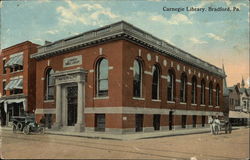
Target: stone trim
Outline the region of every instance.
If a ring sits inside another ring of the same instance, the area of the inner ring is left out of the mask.
[[[213,105],[209,105],[208,107],[213,107]]]
[[[145,100],[145,98],[139,97],[132,97],[133,100]]]
[[[203,104],[200,104],[200,107],[205,107],[207,105]]]
[[[54,98],[53,100],[44,100],[44,103],[48,103],[55,102]]]
[[[106,97],[96,97],[92,98],[95,100],[104,99],[109,99],[109,96],[104,96]]]
[[[185,102],[180,102],[180,104],[184,105],[188,104]]]
[[[162,80],[163,79],[167,79],[167,76],[161,75]]]
[[[201,88],[201,85],[197,85],[198,88]]]
[[[109,66],[108,68],[109,70],[113,70],[115,68],[113,66]]]
[[[161,100],[159,99],[152,99],[152,102],[161,102]]]
[[[38,108],[35,110],[35,114],[56,114],[56,109],[54,108],[48,109]]]
[[[173,101],[167,101],[168,104],[175,104],[177,102]]]
[[[85,113],[88,114],[99,113],[118,114],[163,114],[168,115],[171,110],[169,109],[150,108],[136,107],[86,107],[85,109]],[[172,110],[174,115],[214,115],[218,114],[223,115],[223,113],[222,112],[208,111],[187,110],[182,110],[176,109],[178,110]]]
[[[150,132],[154,131],[154,127],[143,127],[143,132]]]
[[[176,82],[181,83],[181,80],[177,79],[176,78]]]
[[[191,104],[191,106],[197,106],[197,104]]]
[[[148,71],[144,71],[144,74],[151,75],[152,77],[152,73]]]
[[[187,85],[192,85],[192,83],[188,82],[187,81]]]
[[[90,69],[89,72],[89,73],[93,73],[94,71],[94,69]]]

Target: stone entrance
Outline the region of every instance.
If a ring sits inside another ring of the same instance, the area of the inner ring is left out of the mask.
[[[79,132],[84,131],[84,119],[85,97],[85,80],[87,72],[83,68],[79,68],[77,69],[62,71],[58,71],[53,74],[55,78],[56,92],[56,122],[54,125],[54,129],[59,129],[65,126],[74,126],[75,131]]]

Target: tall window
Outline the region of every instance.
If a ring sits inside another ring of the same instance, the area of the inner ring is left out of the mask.
[[[167,94],[168,98],[167,96],[168,101],[174,101],[174,97],[175,87],[175,76],[173,71],[171,70],[169,70],[168,73],[168,89],[167,87],[168,96]]]
[[[54,72],[52,68],[48,68],[50,69],[47,69],[46,74],[46,93],[45,98],[46,100],[50,100],[54,99],[54,77],[52,77],[52,75]]]
[[[133,84],[133,96],[136,97],[141,97],[142,95],[142,65],[140,61],[138,60],[134,60],[134,73],[133,77],[134,75]]]
[[[181,78],[180,94],[180,102],[186,102],[187,96],[186,92],[187,94],[187,77],[185,73],[182,73]]]
[[[216,106],[219,106],[220,104],[219,96],[220,88],[218,84],[217,83],[216,90]]]
[[[6,90],[5,89],[6,85],[6,81],[3,81],[3,90],[2,91],[3,95],[6,95]]]
[[[204,78],[201,82],[201,87],[200,98],[200,102],[201,104],[205,104],[205,82]]]
[[[6,74],[6,70],[5,63],[6,65],[6,60],[7,59],[3,60],[3,74]]]
[[[158,99],[159,97],[159,81],[160,71],[158,66],[156,65],[154,65],[153,68],[153,73],[152,71],[153,75],[152,88],[152,99]]]
[[[213,105],[213,84],[211,81],[209,84],[209,105]]]
[[[96,74],[97,79],[96,90],[96,95],[99,96],[108,96],[108,60],[104,58],[100,59],[97,63],[96,72],[97,76]]]
[[[192,91],[191,95],[192,93],[192,98],[191,102],[194,104],[196,104],[197,90],[197,81],[195,76],[193,76],[192,81]]]

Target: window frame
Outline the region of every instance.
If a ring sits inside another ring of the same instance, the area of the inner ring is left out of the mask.
[[[204,105],[205,103],[205,89],[206,83],[204,79],[201,80],[201,84],[200,97],[200,104]]]
[[[187,102],[187,77],[186,73],[182,73],[181,77],[180,88],[180,102],[185,103]]]
[[[133,66],[134,64],[133,69],[133,97],[138,98],[142,98],[142,89],[143,91],[142,86],[143,68],[142,61],[137,58],[134,61]],[[136,67],[135,63],[137,63],[139,72],[139,78],[137,79],[135,75],[136,71],[136,70],[135,66]],[[139,84],[139,90],[138,92],[137,84]]]
[[[192,86],[191,93],[191,103],[193,104],[197,104],[197,80],[196,76],[193,76],[192,79],[192,83],[191,88]]]
[[[51,68],[47,68],[45,74],[46,72],[45,77],[45,100],[54,100],[55,96],[55,92],[54,89],[55,91],[55,86],[53,82],[55,81],[53,77],[52,76],[53,72],[54,74],[54,70]],[[50,90],[52,90],[52,94],[50,96]],[[51,85],[50,83],[51,81]]]
[[[152,68],[152,91],[151,98],[154,100],[159,100],[160,95],[158,94],[160,94],[159,90],[160,86],[160,70],[159,66],[155,64]],[[154,80],[154,76],[155,72],[158,73],[157,77],[157,81],[155,84]],[[155,92],[154,90],[156,86],[156,95],[155,97]]]
[[[108,81],[109,73],[109,61],[104,57],[102,57],[98,59],[96,65],[96,70],[95,68],[96,74],[96,83],[95,87],[96,89],[95,88],[96,92],[96,97],[108,97],[109,91],[109,79]],[[107,72],[106,70],[107,74],[104,78],[100,79],[100,74],[101,76],[100,68],[102,67],[100,67],[103,61],[107,61],[107,67],[106,65]],[[107,90],[100,90],[100,87],[101,81],[107,81]]]

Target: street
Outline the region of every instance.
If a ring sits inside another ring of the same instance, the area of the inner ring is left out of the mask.
[[[118,140],[94,139],[78,137],[54,135],[44,134],[46,135],[25,135],[21,133],[14,134],[9,130],[1,130],[1,147],[0,149],[2,157],[6,159],[12,158],[29,159],[66,159],[70,158],[79,159],[154,159],[231,159],[247,159],[249,156],[249,128],[241,128],[232,132],[232,134],[226,134],[222,133],[219,135],[212,135],[208,133],[179,136],[146,139],[122,141]]]

